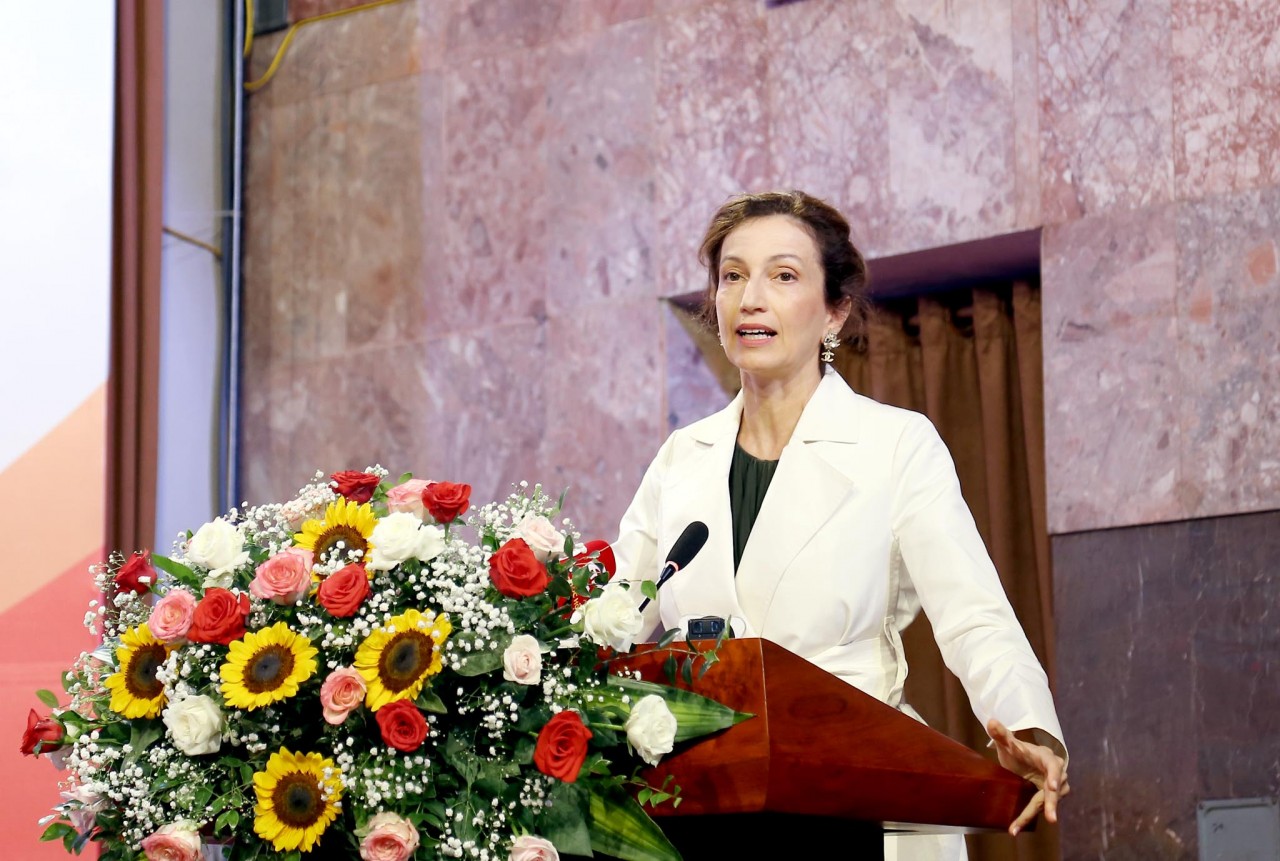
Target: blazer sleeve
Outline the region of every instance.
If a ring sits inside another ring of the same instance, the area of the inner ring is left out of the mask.
[[[923,415],[912,414],[898,440],[893,462],[892,524],[905,567],[931,625],[945,663],[962,682],[975,715],[984,724],[994,716],[1012,730],[1033,729],[1052,738],[1044,740],[1066,758],[1065,744],[1046,676],[1015,615],[963,497],[951,456],[933,425]]]
[[[656,580],[659,572],[658,537],[661,512],[660,499],[663,478],[672,446],[672,438],[668,438],[648,467],[640,485],[619,526],[619,536],[612,546],[616,563],[616,580],[630,582],[639,602],[643,600],[639,591],[639,584],[645,580]],[[659,603],[653,600],[644,611],[644,632],[640,642],[655,639],[660,630]]]

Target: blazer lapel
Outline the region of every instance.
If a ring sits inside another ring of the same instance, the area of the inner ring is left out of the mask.
[[[858,426],[856,399],[840,377],[829,369],[804,411],[788,445],[783,452],[739,565],[736,581],[738,598],[750,627],[763,634],[771,602],[792,561],[819,530],[823,528],[856,488],[849,462],[850,447],[856,443]]]
[[[680,615],[726,614],[745,619],[736,594],[733,566],[732,521],[728,493],[728,473],[741,415],[741,398],[740,394],[727,408],[688,428],[695,450],[683,460],[677,474],[671,476],[663,490],[662,531],[672,543],[689,523],[701,519],[708,527],[708,541],[695,558],[663,588],[671,592]],[[658,552],[666,554],[671,547],[660,547]]]

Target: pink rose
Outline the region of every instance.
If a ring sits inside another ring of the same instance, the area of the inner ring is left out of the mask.
[[[256,597],[282,605],[295,605],[309,591],[311,584],[311,572],[314,560],[312,551],[299,547],[291,547],[265,560],[257,566],[255,576],[249,587],[250,593]]]
[[[347,716],[363,702],[367,689],[367,684],[359,672],[352,667],[342,667],[332,671],[322,684],[320,695],[324,718],[330,725],[339,725],[345,722]]]
[[[429,482],[425,479],[411,479],[392,488],[387,492],[386,501],[389,512],[405,512],[413,514],[421,519],[425,520],[425,508],[422,498],[422,494]]]
[[[530,835],[521,835],[514,840],[510,857],[510,861],[559,861],[560,856],[554,845],[549,841],[543,838]]]
[[[201,841],[197,832],[192,828],[190,823],[172,823],[164,826],[143,840],[141,846],[145,853],[146,861],[201,861]]]
[[[528,634],[521,634],[514,638],[503,654],[504,679],[524,685],[533,685],[541,682],[542,661],[541,648],[537,639]]]
[[[365,828],[366,833],[360,845],[360,857],[366,861],[407,861],[419,845],[419,834],[411,823],[394,813],[383,812],[375,815],[368,822]]]
[[[164,595],[154,606],[148,621],[149,629],[156,638],[165,643],[177,642],[185,637],[192,623],[198,599],[187,589],[175,588]]]

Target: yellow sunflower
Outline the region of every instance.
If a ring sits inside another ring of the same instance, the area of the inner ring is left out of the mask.
[[[333,554],[340,552],[344,562],[351,561],[348,556],[351,550],[363,551],[362,561],[368,561],[372,547],[369,539],[378,520],[369,503],[360,504],[342,497],[328,504],[323,520],[311,519],[303,523],[302,531],[294,535],[295,544],[312,551],[316,561],[330,561]],[[336,547],[341,542],[343,547]]]
[[[382,628],[369,635],[357,649],[354,665],[367,683],[366,704],[373,712],[396,700],[416,698],[430,677],[440,672],[442,667],[441,648],[453,629],[446,617],[411,609],[385,622]]]
[[[230,643],[227,659],[220,668],[222,682],[220,689],[227,704],[234,707],[251,710],[297,695],[299,685],[315,674],[317,650],[307,638],[294,632],[283,622],[278,622],[270,627],[246,634],[243,638]]]
[[[163,684],[157,678],[157,670],[167,659],[171,648],[153,636],[145,623],[125,632],[116,653],[119,670],[107,678],[105,684],[112,692],[110,708],[128,719],[153,718],[160,714],[167,702]]]
[[[310,852],[326,829],[339,814],[342,793],[341,772],[332,760],[315,753],[292,753],[284,747],[270,756],[264,771],[254,773],[253,781],[256,798],[254,832],[280,852],[295,850]]]

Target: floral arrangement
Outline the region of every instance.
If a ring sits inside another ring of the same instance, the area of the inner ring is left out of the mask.
[[[104,600],[92,604],[85,623],[105,641],[64,673],[65,705],[49,690],[37,693],[52,713],[30,715],[22,752],[48,756],[67,771],[63,794],[43,836],[77,852],[93,840],[105,861],[231,859],[363,858],[367,861],[449,858],[536,861],[597,853],[638,861],[680,858],[643,806],[679,802],[678,787],[646,785],[642,772],[681,741],[715,732],[748,717],[694,693],[610,670],[641,632],[640,592],[612,578],[612,553],[604,542],[582,542],[554,500],[524,483],[504,502],[472,508],[469,485],[402,477],[392,485],[381,467],[317,476],[289,502],[234,510],[179,538],[173,554],[116,554],[92,570]],[[685,670],[706,653],[685,652]]]

